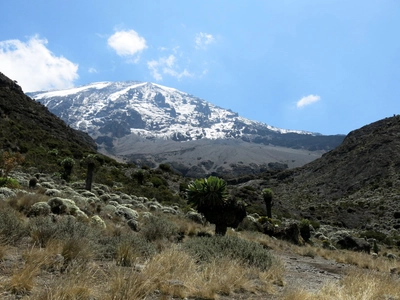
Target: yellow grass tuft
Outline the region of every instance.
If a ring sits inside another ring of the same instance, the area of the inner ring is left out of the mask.
[[[333,299],[338,300],[361,300],[400,299],[400,287],[398,283],[398,279],[387,273],[383,273],[374,271],[364,270],[354,268],[338,283],[330,282],[323,286],[321,290],[315,293],[305,291],[304,289],[295,289],[286,293],[282,299],[287,300],[329,300]]]

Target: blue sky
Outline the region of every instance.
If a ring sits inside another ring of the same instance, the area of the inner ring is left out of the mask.
[[[127,1],[71,0],[65,1],[35,0],[0,0],[1,17],[0,26],[0,71],[20,84],[25,92],[72,87],[98,81],[121,81],[126,80],[149,81],[176,88],[222,107],[230,109],[247,118],[285,129],[305,130],[325,134],[344,134],[374,121],[400,113],[400,0],[298,0],[286,1],[248,0],[167,0]]]

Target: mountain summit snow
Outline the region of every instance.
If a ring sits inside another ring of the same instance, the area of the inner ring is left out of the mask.
[[[203,138],[213,139],[224,138],[239,138],[256,134],[259,130],[263,131],[267,130],[279,133],[294,133],[315,135],[309,132],[285,130],[243,118],[230,110],[221,108],[184,92],[157,84],[146,82],[127,81],[129,82],[102,82],[89,84],[81,87],[64,90],[34,93],[29,94],[39,101],[73,127],[87,132],[93,136],[98,137],[103,135],[119,137],[123,134],[135,133],[141,136],[168,139],[179,141],[197,140]],[[119,127],[119,131],[114,130]]]
[[[329,151],[341,143],[343,136],[323,136],[319,134],[304,131],[280,129],[260,122],[250,120],[242,117],[228,109],[221,108],[206,101],[172,88],[149,82],[126,81],[124,82],[103,82],[93,83],[79,87],[63,90],[29,93],[28,95],[45,105],[51,111],[72,127],[86,132],[94,138],[100,148],[109,154],[128,157],[132,160],[132,154],[159,154],[168,148],[175,152],[179,146],[182,150],[182,144],[177,142],[216,141],[220,140],[229,141],[235,140],[245,143],[274,146],[312,151]],[[157,146],[146,143],[146,147],[141,147],[139,142],[157,141]],[[273,110],[266,108],[266,114]]]

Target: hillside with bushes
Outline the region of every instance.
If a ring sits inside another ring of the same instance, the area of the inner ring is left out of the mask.
[[[24,155],[25,161],[24,165],[39,167],[43,170],[52,171],[57,160],[64,157],[70,157],[79,159],[90,153],[96,153],[97,146],[93,140],[86,134],[80,131],[75,130],[66,125],[63,121],[48,111],[46,107],[33,100],[24,94],[22,88],[14,81],[0,73],[0,143],[2,151],[7,151],[18,152]]]
[[[181,299],[379,299],[396,299],[400,293],[398,281],[400,236],[397,231],[400,212],[396,199],[399,188],[398,137],[400,118],[396,116],[366,126],[349,134],[342,145],[303,167],[284,171],[270,170],[259,176],[250,174],[239,177],[190,179],[175,172],[170,165],[163,163],[154,168],[121,163],[96,152],[93,141],[85,134],[72,130],[44,107],[25,96],[17,84],[0,74],[0,120],[1,124],[0,187],[0,294],[2,299],[78,299],[82,300]]]

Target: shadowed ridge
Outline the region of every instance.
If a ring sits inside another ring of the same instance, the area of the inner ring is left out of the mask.
[[[86,152],[96,152],[96,144],[87,134],[73,129],[66,125],[63,121],[53,114],[44,106],[25,95],[22,89],[17,82],[10,79],[0,72],[0,144],[2,149],[27,153],[34,148],[42,147],[46,150],[50,150],[56,148],[65,151],[67,150],[77,157]]]

